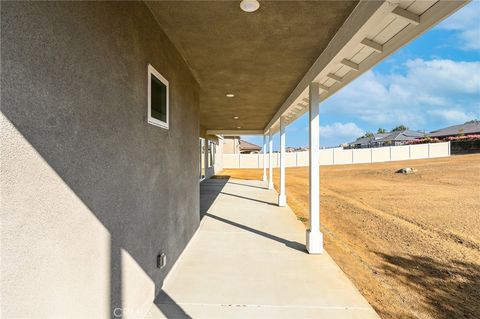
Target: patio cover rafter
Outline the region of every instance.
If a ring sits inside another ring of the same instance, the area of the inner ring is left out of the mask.
[[[308,87],[311,82],[323,83],[319,88],[324,91],[319,97],[321,102],[384,59],[442,20],[463,6],[470,1],[438,1],[433,4],[417,0],[419,7],[424,6],[420,15],[401,7],[401,3],[397,1],[361,1],[338,31],[328,46],[320,55],[292,92],[280,107],[264,129],[265,132],[269,130],[276,132],[279,127],[278,122],[280,117],[287,112],[295,111],[295,116],[292,121],[304,114],[306,109],[297,111],[294,107],[308,99]],[[382,22],[392,15],[406,23],[398,32],[394,33],[386,40],[379,42],[371,34],[381,35]],[[360,61],[353,60],[360,49],[362,45],[372,52]],[[349,68],[345,74],[336,74],[342,67]],[[331,84],[333,78],[334,84]]]

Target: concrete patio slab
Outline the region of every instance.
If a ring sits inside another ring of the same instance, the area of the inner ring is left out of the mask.
[[[169,275],[149,314],[150,318],[378,318],[377,314],[326,252],[321,255],[308,255],[305,249],[305,228],[289,207],[276,207],[277,193],[267,189],[265,183],[258,181],[210,179],[201,184],[201,211],[203,218],[199,229]]]

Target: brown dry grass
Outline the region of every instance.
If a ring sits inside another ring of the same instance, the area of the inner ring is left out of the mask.
[[[329,166],[321,166],[321,227],[324,234],[326,249],[376,310],[384,318],[480,318],[480,154],[445,158],[372,164]],[[308,218],[308,168],[287,168],[286,188],[289,205],[300,218]],[[244,179],[260,179],[263,170],[229,170],[221,174]],[[407,166],[418,169],[417,173],[410,175],[394,174],[395,170]],[[278,170],[274,170],[274,186],[278,189]]]

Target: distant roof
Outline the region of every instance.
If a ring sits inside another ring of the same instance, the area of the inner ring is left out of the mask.
[[[395,131],[390,133],[386,136],[378,140],[379,142],[394,141],[408,141],[413,140],[424,137],[425,135],[424,133],[417,131],[407,130],[403,130],[405,131]]]
[[[372,142],[380,139],[389,135],[391,133],[377,133],[373,134],[373,137],[361,137],[354,141],[347,144],[353,145],[355,145],[362,144],[360,145],[368,144]]]
[[[241,151],[245,150],[254,151],[260,151],[261,149],[261,147],[255,144],[248,142],[244,140],[240,140],[240,149]]]
[[[462,124],[452,126],[437,130],[433,131],[429,134],[432,137],[440,137],[456,135],[465,134],[471,134],[480,133],[480,121],[476,120]]]

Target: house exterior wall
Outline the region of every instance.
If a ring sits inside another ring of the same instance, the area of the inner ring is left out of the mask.
[[[200,127],[200,136],[206,140],[206,147],[204,156],[205,156],[204,160],[206,164],[205,171],[205,179],[211,178],[213,176],[223,170],[223,165],[224,143],[223,138],[219,138],[218,136],[212,135],[207,135],[207,131],[204,127]],[[208,160],[209,155],[208,150],[208,143],[211,142],[215,144],[215,157],[213,165],[208,166],[209,161]]]
[[[225,155],[226,154],[236,154],[240,153],[240,139],[239,137],[225,136],[224,139],[224,147],[223,147]]]
[[[223,138],[218,138],[218,142],[216,146],[216,151],[214,169],[215,173],[220,172],[223,170],[224,147],[224,143]]]
[[[198,139],[199,131],[199,88],[187,65],[157,24],[148,8],[141,2],[57,2],[3,2],[1,10],[1,113],[1,185],[2,197],[1,210],[2,230],[1,301],[2,317],[110,318],[115,315],[142,316],[151,306],[154,298],[161,288],[163,280],[199,225]],[[147,63],[152,64],[170,83],[170,130],[147,124]],[[156,267],[157,254],[162,252],[167,255],[167,266],[161,270]]]

